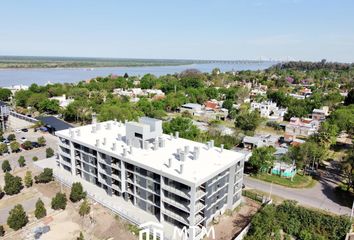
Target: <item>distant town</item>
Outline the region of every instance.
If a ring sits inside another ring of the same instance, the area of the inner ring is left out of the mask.
[[[264,70],[222,71],[216,67],[210,72],[188,69],[180,73],[158,76],[147,74],[143,76],[113,75],[98,77],[75,83],[49,83],[45,85],[11,85],[0,88],[0,123],[1,127],[0,160],[1,168],[0,233],[7,239],[71,239],[74,233],[78,240],[90,235],[94,239],[137,239],[142,228],[148,233],[145,223],[156,223],[163,228],[164,239],[175,239],[175,226],[181,233],[182,239],[213,239],[205,229],[212,227],[217,239],[344,239],[351,228],[352,222],[354,152],[353,140],[354,128],[354,64],[322,62],[286,62],[276,64]]]

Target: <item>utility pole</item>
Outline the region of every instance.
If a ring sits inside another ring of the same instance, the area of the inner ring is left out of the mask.
[[[269,196],[269,200],[271,200],[272,189],[273,183],[272,181],[271,183]]]

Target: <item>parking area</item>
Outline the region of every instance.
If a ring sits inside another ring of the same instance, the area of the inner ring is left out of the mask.
[[[49,147],[56,151],[57,147],[57,137],[51,134],[44,132],[39,131],[35,132],[33,128],[29,128],[27,132],[19,131],[6,132],[3,136],[6,138],[11,134],[15,134],[17,143],[22,144],[21,138],[24,138],[29,141],[33,142],[37,142],[38,138],[43,136],[46,141],[46,146],[42,147],[34,148],[30,150],[24,150],[22,147],[20,152],[12,153],[7,153],[0,156],[0,166],[4,160],[9,160],[11,166],[14,170],[19,167],[17,161],[20,156],[24,156],[26,160],[26,164],[32,163],[32,158],[36,156],[39,159],[44,159],[46,156],[45,150]],[[2,178],[0,173],[0,179]]]

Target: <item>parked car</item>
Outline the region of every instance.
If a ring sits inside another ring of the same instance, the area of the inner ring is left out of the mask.
[[[32,146],[33,148],[37,148],[41,146],[37,143],[39,142],[32,142]]]
[[[28,129],[26,128],[24,128],[20,130],[23,132],[28,132]]]
[[[24,137],[21,137],[20,140],[22,142],[24,142],[28,140]]]
[[[33,148],[32,145],[26,146],[24,146],[26,145],[22,143],[21,145],[20,145],[22,149],[27,150],[31,150]]]
[[[15,132],[17,133],[21,133],[22,132],[21,129],[16,129]]]
[[[5,139],[4,138],[3,143],[8,144],[11,142],[7,139]]]

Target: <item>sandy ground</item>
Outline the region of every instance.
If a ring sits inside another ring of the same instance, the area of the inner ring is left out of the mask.
[[[248,198],[244,198],[245,201],[241,204],[241,206],[237,208],[230,214],[224,214],[220,219],[218,224],[213,225],[215,230],[215,235],[216,239],[221,240],[227,240],[234,239],[243,228],[248,224],[252,217],[258,210],[261,206],[256,202]],[[212,238],[207,237],[203,240],[212,240]]]
[[[20,194],[12,196],[5,196],[0,202],[0,216],[1,224],[5,224],[6,234],[5,239],[33,239],[33,235],[34,229],[40,226],[49,225],[51,229],[48,233],[42,235],[40,239],[45,240],[75,240],[79,235],[82,231],[86,240],[91,240],[107,239],[122,240],[136,240],[137,238],[128,229],[128,223],[111,213],[109,210],[94,202],[91,202],[91,211],[89,215],[83,218],[78,213],[80,203],[71,203],[69,199],[65,211],[53,211],[50,207],[51,198],[60,191],[61,187],[57,182],[52,182],[48,184],[36,184],[32,187],[27,189],[23,189]],[[6,225],[6,220],[9,212],[15,204],[22,204],[29,217],[30,221],[25,228],[15,232],[10,229]],[[34,218],[35,203],[39,197],[44,201],[47,211],[47,217],[39,221]],[[70,193],[68,189],[63,188],[68,198]]]

